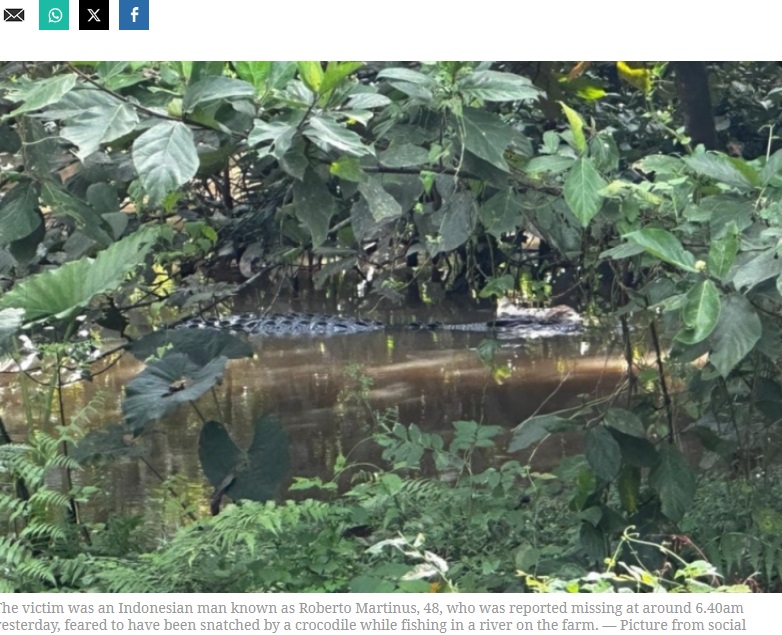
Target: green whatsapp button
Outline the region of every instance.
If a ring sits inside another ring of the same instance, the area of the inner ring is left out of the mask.
[[[69,0],[39,0],[39,30],[69,30]]]

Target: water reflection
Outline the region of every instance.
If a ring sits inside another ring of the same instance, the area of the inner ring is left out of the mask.
[[[398,408],[401,423],[415,423],[427,431],[449,435],[453,420],[476,420],[510,429],[537,411],[550,412],[612,390],[621,379],[624,370],[618,347],[603,335],[593,334],[518,342],[504,341],[493,362],[508,369],[507,380],[498,385],[476,351],[484,335],[466,332],[402,330],[320,338],[252,339],[255,358],[231,361],[216,394],[203,396],[196,407],[204,418],[224,421],[236,443],[245,448],[251,441],[253,424],[263,413],[276,413],[290,436],[292,474],[329,477],[335,458],[342,452],[355,461],[378,462],[378,450],[364,441],[372,433],[370,409]],[[201,420],[193,408],[182,407],[173,415],[151,427],[139,443],[147,462],[132,457],[116,461],[107,475],[113,506],[118,512],[140,508],[149,490],[159,484],[158,475],[181,474],[198,483],[204,482],[196,453]],[[109,371],[65,390],[65,411],[72,416],[98,393],[106,395],[101,409],[89,422],[96,429],[121,421],[121,387],[144,367],[128,354]],[[22,435],[20,394],[16,388],[5,387],[6,421],[17,435]],[[568,448],[555,441],[535,454],[536,460],[549,468]],[[356,398],[355,366],[372,381],[365,400]]]

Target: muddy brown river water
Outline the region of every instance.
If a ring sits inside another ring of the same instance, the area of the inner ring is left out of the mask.
[[[251,338],[255,358],[229,361],[222,384],[216,388],[214,397],[207,393],[196,404],[203,418],[224,421],[233,439],[242,447],[250,443],[254,422],[265,413],[276,414],[290,437],[291,475],[329,477],[336,458],[341,452],[355,462],[378,463],[379,450],[366,440],[373,434],[371,410],[398,409],[399,421],[450,436],[453,420],[472,420],[501,426],[509,431],[533,413],[551,412],[612,391],[624,377],[620,346],[614,337],[596,333],[523,341],[503,340],[493,362],[504,369],[506,378],[498,384],[476,350],[487,334],[451,331],[397,331],[323,337]],[[155,424],[134,444],[145,460],[133,456],[113,460],[103,481],[109,487],[112,511],[129,512],[141,508],[150,490],[160,484],[160,477],[182,474],[195,484],[206,483],[199,464],[197,445],[202,421],[194,409],[183,405],[174,414]],[[97,375],[92,382],[81,382],[65,390],[65,411],[70,417],[97,395],[103,395],[102,406],[87,419],[93,430],[121,421],[121,388],[145,366],[127,354],[107,372]],[[3,417],[15,437],[23,436],[21,394],[7,374],[3,382]],[[551,439],[534,454],[540,469],[553,467],[564,454],[573,451],[573,440]],[[356,400],[356,372],[372,380],[365,400]],[[486,319],[488,315],[480,312],[463,320]]]

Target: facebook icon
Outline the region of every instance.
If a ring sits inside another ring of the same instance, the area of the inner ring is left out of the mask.
[[[149,30],[149,0],[119,0],[119,30]]]

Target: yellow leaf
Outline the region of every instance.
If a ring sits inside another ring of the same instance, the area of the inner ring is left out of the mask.
[[[617,61],[617,70],[620,78],[629,84],[647,94],[651,91],[652,82],[651,79],[651,72],[644,68],[632,68],[625,61]]]

